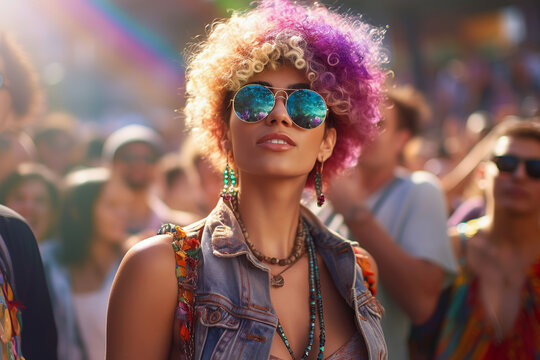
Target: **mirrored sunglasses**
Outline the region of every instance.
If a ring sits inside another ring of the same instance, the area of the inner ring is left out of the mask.
[[[312,129],[318,127],[325,121],[328,110],[325,102],[321,95],[314,91],[306,89],[293,90],[267,87],[257,84],[249,84],[239,89],[232,100],[235,113],[239,119],[245,122],[252,123],[265,119],[274,108],[277,96],[285,99],[287,113],[293,122],[298,126],[304,129]],[[275,94],[271,90],[277,90]]]
[[[523,159],[516,156],[510,155],[503,155],[499,156],[494,156],[492,160],[495,165],[496,165],[500,172],[510,173],[514,173],[518,167],[522,161],[525,165],[526,172],[529,177],[533,179],[540,179],[540,159]]]

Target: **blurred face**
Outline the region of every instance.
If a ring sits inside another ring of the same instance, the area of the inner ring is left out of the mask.
[[[120,244],[128,237],[127,228],[127,222],[129,209],[132,201],[132,195],[130,191],[120,184],[109,180],[104,187],[95,203],[94,210],[94,236],[100,240],[116,244]]]
[[[64,175],[73,163],[73,157],[75,145],[75,141],[70,134],[63,132],[56,132],[47,139],[37,143],[36,144],[37,153],[41,162],[56,173],[60,175]]]
[[[306,178],[317,160],[325,160],[331,155],[335,140],[335,129],[328,129],[326,138],[324,124],[312,129],[303,129],[294,124],[287,113],[283,91],[279,91],[274,108],[265,118],[257,122],[247,123],[239,119],[235,112],[231,110],[228,138],[232,144],[232,148],[235,162],[240,171],[241,179],[243,174],[248,174],[256,176],[297,177],[302,177]],[[290,66],[283,66],[277,70],[267,69],[253,76],[249,82],[271,87],[285,89],[309,89],[309,82],[303,73]],[[272,90],[276,95],[276,90]]]
[[[395,108],[385,106],[381,109],[383,116],[383,120],[380,125],[380,131],[373,143],[363,152],[359,160],[360,165],[368,169],[388,167],[392,167],[396,166],[399,156],[405,145],[409,137],[409,133],[407,130],[398,128],[398,115]]]
[[[12,108],[12,101],[11,96],[8,90],[8,85],[5,83],[10,80],[8,80],[8,74],[5,73],[5,66],[2,58],[0,58],[0,85],[1,83],[0,90],[0,132],[6,129],[13,115]]]
[[[158,159],[154,150],[150,145],[140,142],[138,143],[132,143],[125,145],[118,150],[114,163],[114,172],[119,175],[128,187],[135,191],[144,190],[151,186],[154,181],[157,174],[157,168],[156,164]]]
[[[492,196],[494,203],[496,209],[503,209],[512,213],[521,214],[540,213],[540,179],[529,176],[526,171],[524,162],[519,160],[519,163],[513,172],[505,171],[503,166],[500,171],[494,162],[491,162],[486,165],[487,190],[488,196]],[[533,139],[506,137],[502,137],[497,141],[494,153],[495,156],[501,156],[510,155],[522,160],[533,159],[540,160],[540,142]]]
[[[38,241],[43,240],[47,234],[54,216],[52,206],[52,201],[46,185],[41,180],[35,179],[29,179],[21,184],[10,193],[6,200],[6,205],[21,214],[28,222]]]

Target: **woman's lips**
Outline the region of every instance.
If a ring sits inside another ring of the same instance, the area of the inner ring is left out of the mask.
[[[256,142],[257,145],[276,151],[283,151],[288,150],[296,146],[296,144],[291,138],[286,135],[282,133],[271,133],[263,136]]]

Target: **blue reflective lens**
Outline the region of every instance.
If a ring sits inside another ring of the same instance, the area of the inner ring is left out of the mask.
[[[287,100],[287,111],[293,121],[299,126],[306,129],[310,129],[315,128],[322,124],[325,119],[327,111],[326,105],[323,98],[316,92],[309,90],[299,90],[292,93]]]
[[[325,101],[319,94],[314,91],[305,89],[299,90],[290,90],[293,92],[287,92],[286,108],[290,118],[298,126],[305,129],[311,129],[320,126],[325,120],[327,113],[327,109]],[[243,87],[235,94],[233,101],[233,108],[238,118],[246,122],[256,122],[266,118],[273,108],[275,104],[275,94],[269,88],[256,84],[251,84]],[[283,91],[288,89],[277,89],[281,95]]]
[[[242,120],[248,122],[256,122],[265,118],[272,110],[274,106],[274,95],[268,88],[255,84],[253,85],[248,85],[241,88],[235,95],[233,103],[234,110],[237,116]]]

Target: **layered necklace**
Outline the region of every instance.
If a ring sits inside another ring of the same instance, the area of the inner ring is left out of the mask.
[[[324,350],[325,340],[325,331],[319,271],[317,260],[315,244],[306,226],[304,226],[300,216],[293,250],[290,256],[286,259],[271,258],[262,254],[254,248],[253,244],[249,241],[248,234],[241,218],[238,208],[238,201],[235,195],[231,200],[232,208],[243,233],[246,243],[256,258],[263,262],[282,266],[289,265],[277,275],[272,275],[271,282],[272,286],[278,288],[284,286],[284,280],[281,274],[288,269],[305,254],[306,250],[308,254],[309,272],[309,284],[310,294],[309,298],[310,306],[310,328],[307,347],[304,350],[301,359],[307,359],[312,349],[314,338],[315,322],[318,314],[320,335],[319,336],[319,349],[317,359],[322,359]],[[293,360],[295,359],[293,351],[278,318],[278,322],[276,330],[284,343]]]
[[[287,266],[282,271],[275,275],[271,274],[271,286],[277,288],[284,286],[284,279],[282,274],[289,269],[301,258],[305,255],[306,251],[305,237],[301,216],[299,218],[295,240],[291,254],[286,259],[280,259],[264,255],[256,249],[249,239],[248,233],[243,222],[238,209],[238,201],[236,196],[231,198],[231,203],[233,211],[237,219],[245,239],[246,243],[253,254],[259,261],[274,265]]]

